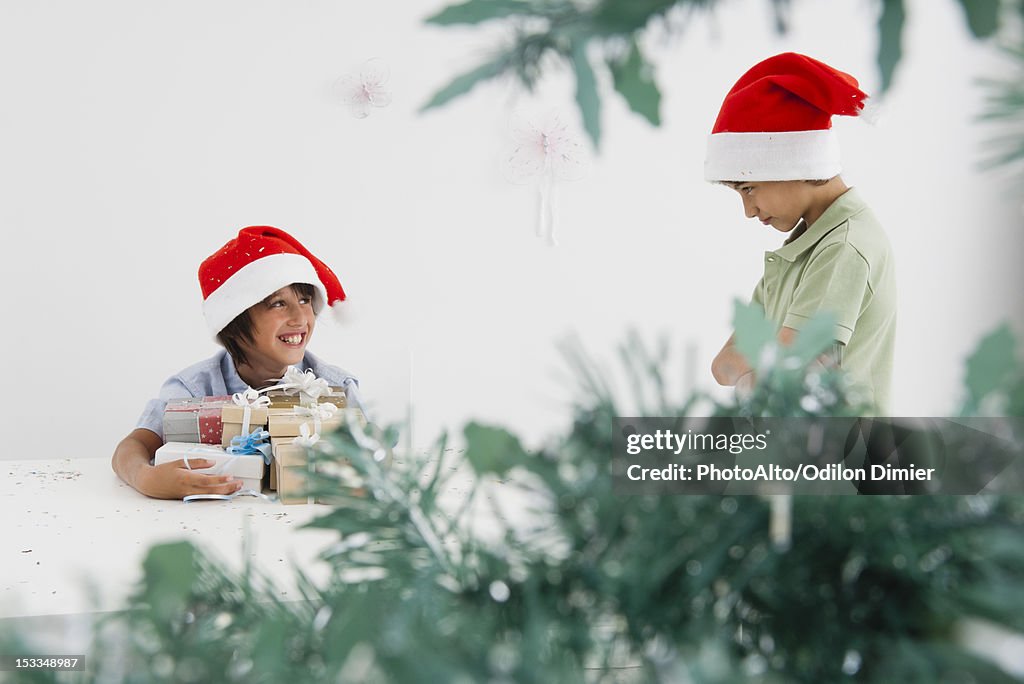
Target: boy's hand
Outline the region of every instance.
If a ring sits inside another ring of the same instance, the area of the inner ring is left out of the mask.
[[[203,469],[216,465],[213,461],[205,459],[189,459],[190,468],[186,466],[184,458],[154,466],[147,466],[138,474],[137,489],[142,493],[153,498],[168,499],[179,499],[191,494],[232,494],[241,488],[242,482],[230,475],[212,475],[194,472],[194,469]]]

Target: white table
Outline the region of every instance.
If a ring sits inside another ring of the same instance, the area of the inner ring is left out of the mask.
[[[327,578],[328,568],[316,556],[339,537],[332,531],[299,529],[303,523],[331,509],[318,505],[289,505],[241,496],[229,502],[209,501],[190,503],[149,499],[118,480],[107,458],[0,461],[0,500],[4,517],[0,562],[0,628],[13,627],[39,645],[49,645],[54,653],[87,653],[95,614],[124,607],[124,600],[141,577],[142,561],[148,549],[157,543],[187,539],[233,568],[241,568],[243,531],[248,521],[252,562],[273,581],[283,599],[299,598],[294,582],[293,565],[297,565],[318,584]],[[961,620],[959,638],[980,655],[999,662],[1009,672],[1024,676],[1024,637],[974,620]],[[458,472],[441,496],[454,507],[466,497],[473,478]],[[519,510],[524,502],[497,488],[509,512]],[[492,526],[486,515],[476,516],[477,533],[486,538]],[[463,470],[463,462],[447,466],[454,471]]]
[[[323,505],[288,505],[245,496],[229,501],[180,502],[149,499],[122,482],[112,471],[109,457],[12,461],[0,461],[0,508],[3,512],[3,542],[0,549],[0,618],[89,613],[118,609],[141,577],[142,559],[153,544],[187,539],[233,568],[241,568],[243,531],[248,525],[251,561],[275,582],[283,599],[296,597],[292,564],[300,566],[315,582],[326,578],[328,569],[316,556],[339,537],[332,531],[299,529],[302,524],[330,509]]]

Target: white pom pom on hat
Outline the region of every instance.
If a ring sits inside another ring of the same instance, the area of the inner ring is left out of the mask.
[[[839,145],[832,128],[832,115],[861,116],[867,97],[854,77],[808,56],[790,52],[771,57],[755,65],[739,79],[726,96],[708,141],[705,163],[705,179],[709,181],[771,181],[828,179],[841,172]]]
[[[213,338],[237,316],[279,289],[295,283],[307,283],[314,287],[313,310],[318,315],[326,304],[338,316],[346,295],[337,277],[329,267],[310,253],[299,241],[283,230],[268,226],[250,226],[240,230],[238,235],[201,263],[198,276],[204,300],[203,310],[210,333]]]

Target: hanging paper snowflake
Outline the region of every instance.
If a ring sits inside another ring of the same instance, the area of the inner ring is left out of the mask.
[[[519,112],[513,115],[510,122],[511,131],[515,146],[506,158],[504,172],[509,181],[519,184],[533,182],[537,188],[538,206],[536,230],[538,236],[546,238],[549,245],[556,246],[555,227],[556,222],[554,185],[556,180],[572,181],[584,177],[587,167],[585,148],[556,111],[532,118]]]
[[[368,116],[372,107],[385,107],[391,103],[392,98],[391,94],[385,87],[390,75],[390,69],[382,60],[375,58],[367,61],[361,66],[358,73],[345,76],[338,80],[338,88],[342,98],[354,117],[361,119]]]

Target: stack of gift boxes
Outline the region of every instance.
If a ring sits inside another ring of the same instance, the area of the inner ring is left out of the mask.
[[[290,368],[281,385],[262,392],[251,390],[231,396],[218,396],[172,400],[167,403],[163,418],[165,444],[156,453],[155,464],[186,458],[211,459],[216,465],[195,472],[230,475],[243,480],[241,491],[248,489],[260,492],[264,484],[277,493],[280,501],[285,504],[315,502],[306,493],[311,465],[310,450],[323,434],[338,428],[347,418],[346,413],[353,411],[361,422],[363,415],[357,408],[347,408],[345,391],[341,388],[331,387],[308,371],[303,373]],[[317,502],[330,503],[321,497]]]
[[[318,401],[304,405],[300,397],[292,395],[272,395],[267,428],[272,447],[274,468],[271,472],[270,488],[276,491],[281,502],[287,504],[309,502],[304,492],[307,486],[306,476],[310,469],[309,450],[316,442],[321,434],[337,429],[345,419],[345,410],[359,411],[356,409],[346,409],[345,393],[337,388],[331,388],[329,393],[319,397]]]

